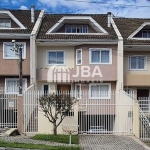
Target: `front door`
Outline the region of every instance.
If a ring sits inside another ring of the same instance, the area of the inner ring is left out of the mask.
[[[63,91],[70,92],[71,90],[71,85],[69,84],[58,84],[57,87],[58,92],[59,91]]]

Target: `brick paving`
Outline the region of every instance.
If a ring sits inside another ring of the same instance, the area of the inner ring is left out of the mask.
[[[127,136],[108,135],[81,135],[79,139],[80,141],[80,145],[82,149],[83,150],[148,150],[145,148],[133,139],[131,137]]]
[[[82,149],[83,150],[148,150],[142,146],[142,145],[137,142],[132,138],[130,136],[126,136],[108,135],[80,135],[79,137],[80,145]],[[0,136],[0,140],[2,140],[6,142],[12,142],[25,143],[42,144],[50,146],[69,146],[68,144],[64,144],[60,143],[46,141],[34,140],[30,139],[30,137],[26,136],[18,136],[14,137],[10,136],[2,136],[1,138]],[[20,149],[8,148],[0,148],[0,150],[18,150]],[[24,150],[30,150],[28,149],[21,149]],[[77,145],[73,145],[71,146],[75,146]]]

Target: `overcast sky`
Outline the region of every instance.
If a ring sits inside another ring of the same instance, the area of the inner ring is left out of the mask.
[[[65,13],[63,14],[70,13],[80,13],[89,14],[93,13],[100,14],[104,14],[108,12],[112,12],[115,16],[124,17],[144,18],[150,18],[150,0],[0,0],[1,1],[0,5],[1,9],[7,8],[10,9],[30,9],[31,4],[35,5],[36,10],[37,9],[43,9],[48,12],[51,13]]]

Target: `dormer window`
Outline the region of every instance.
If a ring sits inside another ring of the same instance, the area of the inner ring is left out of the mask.
[[[144,30],[142,33],[142,37],[145,38],[150,38],[150,30]]]
[[[66,25],[65,28],[66,33],[88,33],[88,26],[86,25]]]
[[[0,28],[11,28],[11,20],[9,19],[0,19]]]

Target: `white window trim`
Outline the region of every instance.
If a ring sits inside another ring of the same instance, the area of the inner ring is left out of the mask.
[[[8,14],[11,19],[20,27],[16,28],[0,28],[0,30],[3,29],[26,29],[26,28],[14,15],[9,11],[0,11],[0,14]]]
[[[145,55],[132,55],[128,57],[129,66],[129,70],[134,71],[140,71],[138,70],[143,71],[147,70],[147,56]],[[146,58],[145,60],[145,64],[144,69],[131,69],[131,63],[130,58],[133,57],[141,57],[142,56]]]
[[[146,31],[148,35],[148,32],[150,32],[150,30],[142,30],[142,38],[146,39],[149,38],[150,38],[150,37],[143,37],[143,31]]]
[[[110,48],[89,48],[89,60],[90,64],[100,64],[107,65],[112,64],[112,49]],[[109,63],[100,63],[102,62],[98,63],[93,63],[91,59],[91,52],[96,50],[99,51],[105,50],[109,51]]]
[[[65,33],[69,33],[70,32],[66,32],[67,31],[67,27],[70,27],[71,28],[71,32],[70,33],[75,34],[82,34],[80,33],[85,34],[90,33],[88,32],[89,30],[88,25],[81,25],[83,24],[79,25],[68,25],[70,24],[66,25],[65,24]],[[87,32],[86,33],[82,32],[78,33],[77,31],[78,27],[82,27],[82,31],[83,31],[83,27],[86,27],[87,28]],[[76,27],[76,32],[74,32],[76,33],[72,32],[72,27]]]
[[[76,85],[79,85],[80,87],[80,97],[77,97],[77,99],[81,99],[81,95],[82,97],[81,93],[82,89],[81,91],[81,84],[75,84],[75,96],[76,98],[76,94],[77,88],[76,90]]]
[[[5,94],[19,94],[19,92],[13,93],[15,92],[7,92],[7,86],[6,85],[7,81],[13,81],[11,80],[15,81],[19,81],[19,78],[5,78]],[[25,89],[27,89],[27,78],[25,78],[21,79],[25,81]]]
[[[4,48],[5,50],[5,45],[10,44],[14,45],[12,44],[14,43],[8,42],[3,42],[3,59],[19,59],[19,56],[18,58],[10,57],[5,57]],[[20,44],[24,45],[24,56],[21,57],[24,59],[26,59],[26,42],[16,42],[16,44]]]
[[[48,85],[48,86],[49,91],[48,89],[49,94],[51,90],[50,89],[50,84],[48,83],[42,83],[42,92],[44,95],[44,85]]]
[[[5,19],[0,19],[1,20],[5,20],[6,22],[6,20],[10,22],[10,27],[5,26],[7,27],[4,26],[5,27],[1,26],[3,27],[0,27],[0,29],[5,29],[9,28],[10,30],[11,26],[11,19],[8,18],[8,19],[3,18]]]
[[[111,99],[111,83],[96,83],[94,84],[95,83],[90,83],[89,86],[89,98],[92,99]],[[108,85],[108,89],[109,87],[108,92],[108,97],[91,97],[91,86],[94,85],[94,86],[97,85]]]
[[[76,65],[83,65],[82,64],[82,49],[76,49]],[[77,52],[80,51],[81,51],[81,63],[79,64],[78,63]]]
[[[65,60],[66,57],[65,50],[47,50],[46,53],[46,65],[51,66],[55,66],[53,65],[58,66],[62,66],[66,65],[66,58]],[[49,62],[49,57],[48,53],[51,52],[64,52],[64,63],[62,64],[51,64],[47,63]]]

